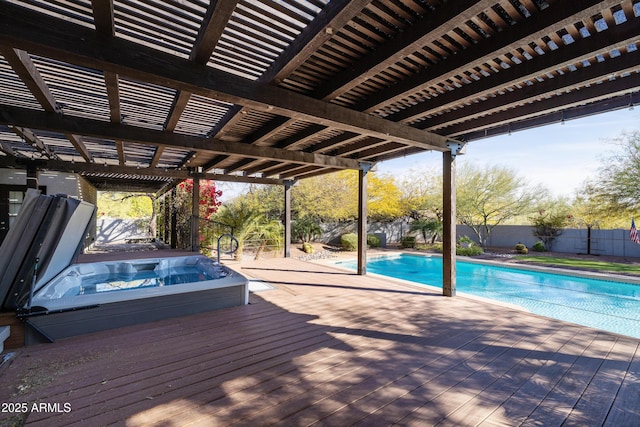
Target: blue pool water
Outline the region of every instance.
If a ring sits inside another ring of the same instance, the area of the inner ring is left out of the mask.
[[[499,266],[457,261],[456,266],[457,276],[456,287],[459,292],[482,297],[519,306],[533,313],[634,337],[640,338],[640,285],[529,270],[524,270]],[[429,257],[403,254],[397,256],[373,258],[367,262],[367,271],[387,276],[442,288],[442,259],[438,257]],[[356,270],[356,262],[338,262],[341,266]]]

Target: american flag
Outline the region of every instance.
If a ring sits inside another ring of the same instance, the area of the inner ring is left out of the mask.
[[[635,224],[634,219],[633,217],[631,223],[630,236],[630,240],[636,243],[636,244],[640,244],[640,238],[638,235],[638,233]]]

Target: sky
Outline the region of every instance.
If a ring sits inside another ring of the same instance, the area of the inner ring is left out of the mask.
[[[624,109],[585,118],[565,121],[565,125],[558,123],[537,128],[514,132],[510,135],[493,137],[468,143],[466,149],[466,154],[457,157],[457,166],[468,163],[481,167],[502,166],[515,170],[518,176],[526,177],[532,185],[541,184],[550,190],[553,195],[572,197],[586,180],[597,175],[602,159],[609,157],[618,147],[610,142],[624,131],[640,130],[640,107],[633,110]],[[377,168],[378,173],[400,176],[410,170],[442,170],[442,154],[438,152],[429,152],[378,163]]]
[[[470,142],[466,148],[466,154],[457,157],[456,162],[460,166],[466,162],[482,167],[501,166],[515,170],[518,176],[526,177],[531,185],[541,184],[551,191],[552,195],[572,197],[586,180],[597,175],[602,159],[606,158],[617,149],[610,141],[625,132],[640,130],[640,107],[633,110],[624,109],[580,119],[568,120],[563,124],[557,123],[537,128],[514,132],[510,135],[499,136]],[[377,173],[400,177],[412,170],[423,171],[442,171],[442,154],[438,152],[426,152],[383,162],[377,164]],[[217,182],[216,184],[223,192],[222,201],[228,200],[249,189],[247,184],[240,184]]]

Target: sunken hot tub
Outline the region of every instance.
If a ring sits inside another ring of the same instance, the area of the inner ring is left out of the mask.
[[[247,279],[243,276],[203,255],[194,256],[75,264],[67,268],[35,293],[32,299],[28,322],[38,333],[32,335],[28,341],[42,341],[43,336],[48,341],[135,324],[205,312],[249,303],[249,293]]]
[[[83,246],[84,239],[95,210],[94,205],[63,195],[43,195],[31,188],[25,197],[19,214],[0,247],[0,311],[14,311],[25,323],[25,344],[52,341],[73,336],[115,328],[216,310],[248,303],[248,280],[240,274],[202,255],[138,259],[80,264],[74,263]]]
[[[76,335],[124,326],[199,313],[248,303],[248,285],[245,277],[203,255],[75,264],[67,268],[36,292],[31,301],[31,308],[28,322],[50,341]]]

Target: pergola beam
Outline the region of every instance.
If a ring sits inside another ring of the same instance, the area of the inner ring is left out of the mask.
[[[628,94],[624,94],[614,98],[609,98],[585,105],[581,104],[573,107],[568,106],[558,111],[553,111],[526,119],[502,123],[498,125],[484,128],[466,133],[463,136],[465,140],[470,141],[506,134],[514,132],[562,122],[562,120],[569,120],[586,117],[606,112],[613,111],[625,108],[631,108],[636,105],[640,105],[640,86],[637,92]]]
[[[294,71],[312,55],[327,41],[332,38],[335,30],[343,27],[365,7],[369,4],[371,0],[332,0],[285,50],[271,65],[260,78],[261,82],[273,82],[278,84]]]
[[[495,127],[513,122],[515,117],[521,120],[549,114],[567,109],[594,102],[605,100],[614,96],[624,96],[640,90],[640,74],[635,73],[624,77],[619,77],[612,81],[607,81],[557,96],[530,104],[524,105],[487,116],[474,119],[442,130],[448,134],[458,136],[488,128]]]
[[[169,146],[190,150],[209,152],[219,154],[230,154],[260,159],[286,161],[314,166],[331,167],[342,169],[359,169],[359,164],[357,160],[335,157],[319,154],[287,150],[278,148],[217,140],[212,141],[207,139],[187,135],[183,135],[126,125],[76,117],[63,116],[58,114],[31,110],[17,107],[0,106],[0,123],[68,134],[72,132],[103,139],[120,140],[158,146]]]
[[[481,103],[474,104],[421,122],[419,127],[433,130],[440,129],[447,133],[449,128],[459,123],[463,126],[470,121],[502,111],[528,104],[537,103],[544,99],[546,104],[548,99],[555,97],[560,93],[565,94],[570,91],[581,90],[586,86],[597,84],[601,81],[605,81],[617,76],[634,73],[640,60],[640,51],[635,51],[623,56],[610,59],[575,71],[569,72],[530,86],[526,86],[489,99]]]
[[[33,95],[38,101],[45,111],[59,113],[61,111],[53,95],[27,52],[22,50],[5,47],[0,48],[0,51],[12,68],[25,84]],[[92,161],[91,157],[83,141],[81,136],[69,133],[64,134],[80,155],[88,162]]]
[[[41,159],[35,161],[39,168],[72,173],[77,173],[83,175],[98,175],[102,174],[117,175],[126,175],[133,179],[138,179],[142,180],[146,177],[154,178],[160,176],[163,178],[170,178],[174,181],[179,181],[192,178],[192,173],[186,169],[176,170],[160,170],[156,168],[140,168],[128,166],[108,165],[78,162],[74,163],[60,160]],[[277,179],[208,173],[202,173],[200,179],[207,180],[241,183],[275,185],[284,185],[284,180]],[[25,167],[27,163],[33,162],[30,159],[15,157],[0,156],[0,167],[10,168],[21,167]]]
[[[515,51],[520,47],[530,42],[544,37],[551,33],[576,23],[583,19],[588,19],[605,9],[616,6],[620,2],[615,0],[600,1],[596,0],[578,0],[570,2],[554,3],[549,6],[547,13],[532,17],[508,29],[489,38],[479,41],[477,45],[465,52],[448,58],[441,62],[409,77],[400,82],[381,91],[354,106],[355,110],[370,112],[403,99],[411,94],[428,88],[444,80],[448,76],[460,74],[479,66],[500,56]]]
[[[420,49],[434,38],[452,31],[458,24],[458,20],[469,20],[494,4],[495,0],[465,0],[453,2],[431,14],[427,14],[406,31],[402,32],[394,39],[382,45],[372,53],[361,59],[351,68],[343,72],[336,78],[332,79],[324,86],[313,92],[312,97],[329,100],[337,97],[383,71],[398,61],[398,58],[412,54]]]
[[[387,139],[429,150],[447,151],[447,138],[336,105],[330,104],[274,86],[255,82],[218,70],[192,63],[163,52],[124,39],[112,38],[106,42],[97,38],[94,32],[72,23],[4,3],[0,3],[0,32],[2,45],[16,47],[64,61],[94,69],[113,72],[150,83],[186,91],[233,104],[238,104],[261,111],[307,121],[321,125]]]
[[[391,115],[388,119],[399,122],[407,123],[419,117],[423,117],[443,111],[458,105],[472,102],[478,98],[490,96],[503,88],[518,85],[542,75],[553,73],[568,66],[581,64],[585,60],[591,60],[599,52],[608,52],[614,49],[622,49],[638,40],[638,22],[634,21],[622,24],[585,38],[578,40],[571,44],[506,69],[460,88],[441,94],[427,103],[420,103]],[[444,114],[448,119],[453,116],[458,116],[467,109],[460,109]],[[424,128],[421,123],[418,127]]]

